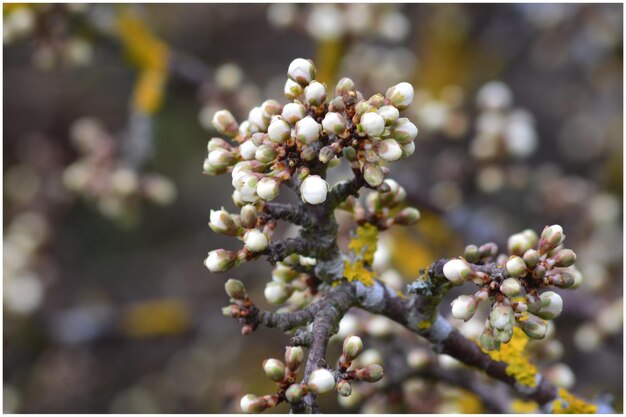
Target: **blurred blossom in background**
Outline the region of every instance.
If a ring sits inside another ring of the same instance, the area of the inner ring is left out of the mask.
[[[376,259],[389,286],[402,288],[434,259],[458,254],[467,243],[494,241],[504,247],[508,235],[527,228],[541,230],[546,224],[562,223],[584,279],[581,290],[562,293],[566,307],[549,338],[536,348],[538,365],[549,379],[590,398],[603,392],[614,396],[617,411],[622,410],[623,326],[622,272],[623,158],[623,16],[621,4],[392,5],[355,4],[188,5],[4,4],[4,248],[3,255],[4,355],[4,412],[235,413],[242,393],[267,390],[259,362],[283,349],[287,339],[260,329],[252,343],[219,309],[228,302],[223,292],[224,277],[209,274],[202,262],[208,248],[225,245],[207,226],[210,208],[232,206],[229,180],[201,175],[207,140],[216,134],[210,122],[215,111],[228,107],[240,121],[266,98],[282,99],[286,67],[296,56],[314,59],[320,80],[332,86],[342,76],[350,77],[367,97],[403,80],[415,85],[415,101],[405,113],[420,129],[413,157],[398,162],[393,176],[407,191],[409,203],[422,211],[422,220],[414,227],[384,234]],[[413,381],[404,391],[448,400],[425,404],[407,401],[409,412],[477,412],[450,392]],[[381,341],[368,357],[384,362],[384,339],[397,331],[382,319],[354,313],[341,322]],[[261,300],[270,265],[259,262],[236,269],[228,276],[243,280],[253,299]],[[324,397],[325,411],[390,411],[376,395],[360,404]],[[349,224],[341,226],[340,244],[347,244]],[[459,326],[472,336],[472,321]],[[459,366],[440,357],[441,366]],[[407,360],[419,361],[419,351]]]

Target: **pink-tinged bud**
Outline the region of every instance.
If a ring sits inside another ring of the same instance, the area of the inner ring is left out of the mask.
[[[475,245],[469,245],[465,247],[465,248],[463,257],[469,262],[470,262],[474,263],[479,261],[480,257],[480,253],[478,247]]]
[[[559,267],[568,267],[574,264],[576,259],[576,255],[573,250],[567,249],[560,249],[553,258],[554,262],[554,266]]]
[[[328,183],[324,179],[317,175],[310,175],[305,178],[300,187],[301,196],[302,200],[306,203],[315,205],[323,203],[326,200],[328,191]]]
[[[396,161],[401,158],[402,154],[402,149],[400,145],[393,139],[388,139],[381,141],[378,145],[378,154],[380,158],[388,162],[392,162]]]
[[[559,225],[554,225],[550,226],[546,226],[543,231],[541,235],[540,244],[540,251],[544,253],[548,252],[561,244],[565,238],[562,227]]]
[[[339,80],[336,86],[335,90],[335,94],[336,96],[340,96],[345,94],[351,91],[355,91],[355,84],[350,78],[344,77]]]
[[[365,132],[368,136],[373,137],[379,137],[384,131],[385,126],[385,122],[383,118],[378,114],[374,112],[366,112],[361,118],[360,122],[360,126],[361,130]]]
[[[256,229],[250,229],[244,236],[244,240],[245,248],[252,252],[263,252],[267,248],[269,244],[269,240],[268,236],[264,233]]]
[[[244,284],[240,280],[230,279],[225,283],[225,290],[228,296],[232,299],[238,300],[242,300],[248,297]]]
[[[305,108],[301,103],[297,102],[292,102],[294,103],[289,103],[284,106],[281,116],[291,125],[295,125],[297,122],[305,117]]]
[[[309,378],[308,385],[309,389],[315,393],[320,394],[328,392],[335,388],[335,378],[329,370],[322,368],[318,368],[312,372]]]
[[[231,150],[231,147],[229,143],[224,140],[220,138],[211,138],[208,143],[207,146],[208,152],[210,152],[214,150],[219,149]]]
[[[509,278],[504,280],[500,286],[500,291],[508,297],[511,298],[518,296],[522,291],[522,287],[520,283],[517,279],[513,278]]]
[[[256,189],[257,194],[261,199],[266,201],[270,201],[274,199],[278,196],[279,192],[279,188],[280,184],[278,180],[270,177],[263,177],[258,183]]]
[[[496,255],[498,251],[498,247],[495,243],[491,242],[484,244],[479,247],[480,257],[481,258],[488,258],[496,256]]]
[[[287,79],[285,84],[284,87],[284,94],[286,98],[292,100],[296,99],[303,93],[303,89],[301,85],[294,81],[290,79]]]
[[[327,112],[322,122],[322,126],[324,131],[330,134],[340,134],[344,132],[346,128],[346,122],[344,117],[339,113],[331,112]]]
[[[552,291],[547,291],[540,295],[541,304],[541,308],[537,314],[540,318],[548,320],[554,319],[560,315],[563,309],[563,301],[560,295]]]
[[[551,272],[550,275],[545,276],[544,281],[547,285],[553,285],[560,288],[569,288],[573,287],[576,282],[576,276],[568,271],[562,270],[555,272]],[[578,275],[582,276],[579,272]]]
[[[219,132],[228,136],[233,137],[237,135],[239,127],[233,115],[227,110],[220,110],[213,115],[212,123],[215,128]]]
[[[381,365],[377,364],[371,364],[363,368],[355,371],[355,380],[359,380],[367,382],[371,382],[371,383],[379,381],[384,375],[384,371]]]
[[[240,221],[242,226],[247,229],[255,228],[257,221],[258,217],[257,208],[253,205],[249,204],[245,205],[241,208],[240,215]]]
[[[209,252],[208,256],[205,260],[205,266],[212,272],[223,272],[235,266],[237,254],[223,249],[217,249]]]
[[[305,392],[303,387],[299,384],[293,384],[286,390],[285,395],[287,402],[292,404],[296,404],[301,402],[304,396]]]
[[[470,320],[476,312],[479,302],[479,301],[476,297],[467,295],[461,295],[452,301],[451,306],[451,311],[454,318],[466,321]]]
[[[296,124],[296,136],[298,140],[304,144],[311,144],[319,139],[321,127],[311,116],[307,116],[300,120]]]
[[[416,137],[418,133],[417,127],[407,118],[399,118],[392,126],[390,133],[393,138],[400,144],[405,145],[413,141]]]
[[[275,115],[279,115],[281,112],[281,108],[282,108],[279,102],[275,100],[271,99],[264,101],[261,106],[261,109],[263,114],[266,118],[270,118]]]
[[[397,108],[393,106],[383,106],[379,108],[377,112],[384,120],[386,125],[392,125],[398,120],[399,116],[399,112]]]
[[[309,85],[304,89],[305,99],[310,105],[314,106],[318,106],[324,103],[326,99],[327,95],[326,90],[326,86],[322,83],[315,81],[311,81]]]
[[[511,328],[515,322],[513,309],[509,306],[501,303],[496,303],[493,307],[489,318],[490,322],[494,329],[505,330]]]
[[[291,127],[287,121],[281,116],[273,116],[270,124],[268,128],[268,135],[271,141],[277,143],[282,143],[286,141],[290,138],[291,134]]]
[[[472,274],[472,270],[465,260],[461,259],[454,259],[449,261],[444,265],[443,270],[444,276],[455,285],[460,285],[470,278],[471,278]]]
[[[523,259],[525,263],[529,269],[532,269],[536,267],[539,261],[539,256],[537,251],[533,249],[528,249],[530,250],[525,251],[523,255]]]
[[[406,82],[401,82],[387,90],[385,97],[391,104],[400,110],[404,110],[412,103],[414,96],[414,90],[412,85]]]
[[[337,391],[339,395],[343,397],[347,397],[351,395],[352,391],[352,388],[349,382],[345,380],[340,380],[337,384]]]
[[[354,335],[350,335],[344,340],[342,353],[347,361],[353,361],[363,350],[363,343],[360,337]]]
[[[411,207],[406,207],[399,212],[394,219],[396,224],[403,225],[407,226],[416,224],[420,217],[420,213],[418,209]]]
[[[304,86],[308,84],[315,79],[316,71],[313,61],[301,58],[297,58],[291,62],[288,68],[288,77],[299,84]]]
[[[375,164],[369,163],[365,163],[363,167],[363,175],[365,180],[370,186],[375,187],[379,186],[382,182],[384,178],[383,172],[380,166]]]
[[[540,318],[528,313],[524,313],[517,321],[518,326],[522,329],[527,336],[534,339],[543,339],[547,332],[547,326],[544,320],[540,319]]]
[[[237,227],[231,217],[229,213],[223,209],[219,210],[211,210],[210,215],[210,220],[209,225],[211,229],[217,233],[220,233],[230,235],[234,235],[237,231]]]
[[[304,351],[302,347],[296,346],[297,347],[288,346],[286,349],[285,358],[285,362],[289,370],[294,371],[300,366],[304,360]]]
[[[275,382],[279,382],[283,380],[285,376],[285,366],[280,360],[271,358],[263,361],[263,369],[267,377],[271,380]]]
[[[511,256],[509,260],[506,263],[506,270],[511,276],[515,277],[519,277],[527,275],[528,270],[527,266],[523,259],[518,256]]]

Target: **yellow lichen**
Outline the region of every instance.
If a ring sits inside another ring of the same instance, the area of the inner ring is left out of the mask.
[[[597,406],[586,402],[570,393],[565,388],[559,388],[559,398],[553,401],[553,414],[595,414],[597,411]]]
[[[474,394],[466,390],[463,390],[457,401],[457,404],[461,413],[466,414],[479,414],[484,412],[484,410],[480,398]]]
[[[428,320],[419,321],[417,325],[418,329],[427,329],[431,327],[432,326],[432,322]]]
[[[521,329],[515,327],[513,336],[510,342],[501,345],[499,350],[489,351],[485,351],[495,360],[507,363],[506,371],[507,375],[514,377],[518,383],[531,387],[536,386],[536,382],[537,368],[529,361],[527,353],[525,349],[528,342],[528,338]]]
[[[511,412],[518,414],[533,414],[537,412],[538,408],[538,404],[533,401],[529,401],[518,399],[514,399],[511,403]]]
[[[359,281],[368,286],[374,285],[374,280],[376,276],[374,272],[366,268],[363,261],[359,260],[352,263],[346,260],[344,263],[344,275],[349,282],[355,281]]]
[[[356,236],[349,242],[349,249],[357,255],[361,257],[366,264],[371,264],[373,261],[377,246],[378,236],[378,229],[376,226],[369,224],[365,224],[365,225],[358,227],[356,231]]]

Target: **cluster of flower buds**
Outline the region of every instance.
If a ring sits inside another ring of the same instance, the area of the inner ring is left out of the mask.
[[[326,85],[315,80],[316,69],[311,61],[299,58],[289,64],[287,81],[284,88],[285,96],[292,101],[282,106],[275,100],[268,100],[251,110],[246,120],[239,124],[228,110],[221,110],[215,113],[212,122],[218,132],[233,139],[237,146],[219,138],[210,139],[208,146],[208,155],[204,164],[205,173],[212,175],[230,172],[234,189],[233,200],[239,206],[273,200],[278,196],[280,184],[295,177],[299,180],[299,191],[303,202],[314,205],[323,203],[327,198],[329,186],[323,176],[325,168],[335,166],[341,157],[345,157],[355,170],[361,171],[368,185],[373,188],[381,186],[388,169],[385,164],[413,154],[417,127],[406,118],[401,118],[399,112],[407,107],[413,99],[413,86],[404,82],[390,88],[385,95],[377,94],[366,100],[356,89],[354,82],[347,78],[341,79],[336,86],[334,98],[330,98]]]
[[[143,173],[124,164],[117,140],[106,132],[97,121],[90,119],[80,119],[73,124],[71,131],[73,144],[80,154],[79,159],[67,167],[63,173],[63,183],[67,189],[96,202],[100,211],[108,217],[119,219],[136,211],[139,203],[143,199],[161,205],[171,204],[176,195],[176,189],[173,183],[167,178],[154,173]]]
[[[572,250],[563,248],[562,244],[565,237],[562,227],[558,225],[544,227],[540,239],[532,229],[513,235],[508,239],[509,256],[503,254],[497,256],[497,246],[491,242],[480,247],[473,245],[466,246],[464,257],[448,261],[444,266],[443,273],[448,280],[456,286],[470,280],[481,288],[474,295],[461,295],[452,302],[452,314],[455,318],[467,321],[472,318],[480,303],[487,300],[491,302],[491,310],[480,338],[482,346],[488,350],[498,349],[501,343],[508,343],[513,335],[513,327],[518,325],[530,338],[541,339],[546,335],[547,327],[545,320],[550,320],[560,315],[563,307],[562,299],[556,292],[548,291],[539,294],[538,290],[553,286],[561,288],[567,288],[579,285],[576,281],[577,274],[570,272],[577,256]]]

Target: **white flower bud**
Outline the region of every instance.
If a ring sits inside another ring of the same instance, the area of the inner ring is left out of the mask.
[[[325,393],[331,391],[335,386],[335,379],[331,372],[326,369],[322,368],[318,368],[312,372],[309,378],[308,386],[314,393],[319,394]]]
[[[509,260],[507,261],[505,266],[507,271],[510,275],[514,277],[518,277],[526,275],[528,270],[526,264],[522,258],[518,256],[511,256]]]
[[[413,207],[406,207],[399,212],[395,217],[395,224],[408,226],[416,224],[420,218],[420,214],[419,210]]]
[[[304,360],[304,352],[302,347],[296,346],[297,347],[287,346],[285,354],[285,362],[287,366],[290,370],[295,371],[300,365]]]
[[[227,270],[233,267],[236,261],[236,254],[232,252],[221,249],[217,249],[209,252],[208,256],[205,260],[205,266],[212,272],[222,272]]]
[[[401,144],[404,145],[409,143],[413,141],[417,135],[418,131],[417,127],[407,118],[399,118],[396,122],[392,127],[390,133],[393,138]]]
[[[210,220],[209,225],[212,230],[218,233],[227,234],[233,234],[236,230],[236,226],[231,217],[229,213],[226,210],[223,209],[219,210],[210,210]]]
[[[212,151],[208,154],[208,163],[212,166],[218,169],[222,169],[228,166],[233,163],[234,159],[232,154],[228,151],[222,148],[219,148]]]
[[[285,97],[291,100],[293,100],[297,98],[303,93],[303,89],[301,85],[294,81],[290,79],[287,79],[285,84],[284,87],[284,93]]]
[[[280,360],[271,358],[265,360],[262,365],[265,373],[268,378],[273,381],[278,382],[282,381],[285,375],[285,366]]]
[[[386,125],[390,125],[394,123],[398,120],[399,116],[399,112],[397,108],[393,106],[387,105],[388,106],[383,106],[379,108],[377,112],[384,120]]]
[[[298,121],[304,118],[305,114],[305,109],[303,105],[294,101],[293,103],[289,103],[284,106],[281,114],[284,119],[291,125],[295,125]]]
[[[317,175],[310,175],[301,183],[300,190],[302,199],[305,203],[312,204],[319,204],[323,203],[326,199],[328,191],[328,183],[324,179]]]
[[[363,350],[363,343],[360,337],[355,335],[351,335],[344,340],[343,347],[342,351],[348,361],[354,360]]]
[[[461,295],[452,301],[451,305],[452,309],[452,314],[454,318],[462,320],[467,321],[472,318],[477,309],[479,300],[475,296]]]
[[[309,60],[301,58],[297,58],[291,62],[288,68],[288,77],[301,85],[306,85],[310,83],[315,78],[316,72],[315,68],[312,62]]]
[[[261,252],[265,250],[269,244],[269,240],[268,236],[264,233],[256,229],[250,229],[244,236],[244,240],[245,248],[252,252]]]
[[[382,182],[384,178],[384,174],[380,166],[376,164],[365,163],[363,167],[363,173],[365,181],[371,186],[375,187],[379,186]]]
[[[287,390],[286,389],[285,395],[287,402],[294,404],[301,402],[304,395],[304,391],[302,387],[298,384],[291,384]]]
[[[414,97],[414,90],[412,85],[406,82],[402,82],[388,89],[386,93],[385,98],[389,100],[391,104],[400,110],[406,109],[412,102]]]
[[[310,144],[315,141],[318,140],[321,128],[321,127],[311,116],[307,116],[296,123],[296,136],[302,143],[306,144]]]
[[[408,144],[401,145],[402,151],[402,158],[406,158],[412,155],[415,151],[415,143],[411,141],[412,142],[406,143]]]
[[[264,295],[267,301],[272,304],[280,304],[284,303],[288,299],[292,292],[284,283],[274,282],[273,281],[266,284],[264,291]]]
[[[339,80],[336,86],[335,90],[335,94],[336,96],[340,96],[350,91],[354,91],[355,87],[355,83],[350,78],[344,77]]]
[[[554,225],[544,228],[541,237],[540,248],[545,252],[549,251],[553,249],[562,243],[565,237],[563,232],[563,228],[559,225]]]
[[[257,194],[261,199],[266,201],[270,201],[274,199],[278,196],[279,192],[279,187],[280,183],[276,179],[269,177],[264,177],[258,182],[256,190]]]
[[[248,137],[252,134],[259,131],[259,130],[255,125],[253,126],[249,121],[245,120],[241,124],[238,131],[241,136]]]
[[[242,158],[246,160],[250,160],[255,159],[255,153],[257,149],[257,148],[251,140],[248,140],[244,142],[239,146],[239,151]]]
[[[455,285],[459,285],[466,281],[471,275],[472,271],[470,267],[464,260],[460,259],[454,259],[449,261],[444,265],[443,272],[445,277]]]
[[[545,322],[540,318],[528,313],[524,313],[521,318],[517,322],[518,326],[522,329],[527,336],[534,339],[543,339],[547,332],[547,326]]]
[[[316,81],[312,81],[304,90],[305,98],[308,103],[313,106],[318,106],[324,103],[326,99],[327,94],[326,90],[326,86],[322,83]]]
[[[350,396],[352,392],[352,388],[350,384],[347,380],[340,380],[337,384],[337,390],[338,394],[342,397],[348,397]]]
[[[263,144],[258,147],[255,153],[255,159],[260,162],[264,164],[268,164],[275,159],[277,154],[276,150],[273,145],[267,144]]]
[[[489,318],[491,324],[495,329],[502,330],[507,330],[513,325],[514,321],[514,316],[512,308],[510,306],[499,303],[494,305]]]
[[[261,107],[263,114],[266,118],[271,118],[272,116],[280,114],[281,110],[281,106],[279,102],[275,100],[271,99],[269,99],[262,103]]]
[[[325,116],[322,122],[323,129],[328,133],[340,134],[344,132],[346,128],[346,123],[344,117],[340,113],[332,112],[328,112]]]
[[[537,315],[543,319],[550,320],[555,318],[559,316],[563,309],[563,301],[560,295],[552,291],[548,291],[540,294],[541,304],[541,308]]]
[[[385,126],[385,122],[383,118],[379,114],[372,112],[367,112],[361,117],[360,124],[361,129],[370,137],[377,137],[381,135],[384,131]]]
[[[271,140],[276,143],[282,143],[289,139],[291,132],[291,127],[287,121],[280,116],[273,116],[267,132],[270,139]]]
[[[248,117],[248,121],[253,125],[257,127],[260,131],[264,131],[267,129],[269,120],[263,113],[261,107],[255,107],[250,110]]]
[[[233,136],[237,135],[239,127],[233,115],[227,110],[220,110],[213,115],[212,123],[216,130],[221,133],[232,137]]]
[[[384,160],[389,162],[393,162],[399,159],[402,155],[402,149],[398,143],[393,139],[386,139],[381,142],[378,146],[378,155]]]
[[[207,146],[208,152],[210,152],[216,149],[222,148],[227,150],[231,149],[230,145],[224,139],[215,137],[216,138],[211,138],[208,142]]]
[[[259,407],[258,397],[252,394],[247,394],[241,398],[240,402],[240,406],[243,413],[255,413],[260,412]]]
[[[520,283],[517,279],[513,278],[509,278],[504,280],[500,286],[500,291],[508,297],[515,297],[519,295],[522,291],[522,287]]]
[[[532,249],[533,243],[529,236],[523,232],[521,232],[510,236],[507,242],[509,252],[513,255],[517,255],[522,256],[527,250]]]

